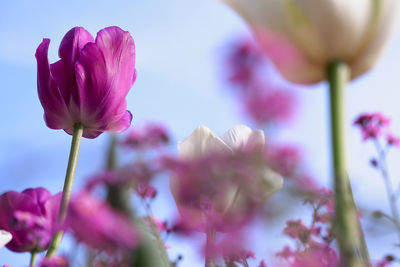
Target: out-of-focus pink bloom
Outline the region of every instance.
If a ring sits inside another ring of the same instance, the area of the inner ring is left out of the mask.
[[[86,187],[86,191],[92,191],[95,187],[100,185],[115,186],[121,186],[134,188],[140,197],[144,198],[148,198],[153,199],[157,194],[157,190],[150,183],[153,178],[161,171],[161,167],[157,165],[153,160],[148,162],[137,162],[128,165],[123,168],[118,169],[114,171],[105,171],[95,175],[88,180]]]
[[[155,225],[157,229],[160,233],[166,231],[164,232],[169,232],[170,230],[170,229],[165,221],[162,221],[155,217],[146,217],[145,220],[146,224],[151,228],[153,223]]]
[[[95,249],[107,251],[124,251],[134,248],[138,242],[138,236],[133,225],[127,217],[115,211],[106,203],[97,199],[86,192],[82,192],[72,198],[65,224],[67,228],[72,231],[77,240],[81,241]]]
[[[179,160],[172,160],[168,163],[173,172],[170,182],[171,190],[184,221],[190,223],[192,227],[203,230],[210,225],[218,229],[225,228],[232,224],[251,218],[250,214],[274,192],[282,187],[283,180],[281,176],[271,170],[265,163],[261,153],[265,141],[263,132],[259,130],[253,131],[246,126],[240,125],[230,130],[220,138],[203,126],[198,127],[188,138],[178,144]]]
[[[390,119],[386,117],[380,113],[366,113],[361,115],[354,121],[353,125],[358,126],[361,130],[363,141],[365,141],[369,139],[376,139],[380,137],[383,132],[387,130],[390,125]]]
[[[156,188],[151,185],[147,183],[139,183],[137,187],[137,192],[139,196],[145,199],[152,199],[156,197],[157,193],[157,192]]]
[[[392,256],[393,255],[388,255],[377,263],[377,267],[386,267],[391,265],[391,264],[397,259]]]
[[[8,232],[4,230],[0,230],[0,248],[1,248],[5,245],[11,241],[12,237],[11,233]]]
[[[11,233],[13,237],[11,241],[5,246],[9,249],[15,252],[28,252],[35,251],[40,252],[47,249],[54,233],[57,229],[57,219],[61,198],[61,194],[52,195],[49,191],[44,188],[36,188],[34,189],[26,189],[21,193],[14,191],[10,191],[5,193],[0,196],[0,228],[5,230]]]
[[[290,266],[293,267],[340,267],[340,261],[336,251],[328,246],[322,244],[318,245],[316,244],[311,247],[307,250],[303,252],[299,252],[295,253],[293,257],[293,261]]]
[[[245,115],[249,116],[254,122],[260,125],[273,124],[286,122],[292,118],[295,112],[297,105],[295,95],[287,90],[288,86],[278,82],[273,82],[272,71],[269,67],[270,63],[259,49],[253,41],[244,39],[238,42],[233,45],[232,51],[228,54],[226,68],[228,71],[228,80],[239,88],[237,91],[239,100],[243,108]]]
[[[169,143],[170,137],[167,129],[163,124],[150,123],[139,129],[138,128],[134,129],[129,132],[127,137],[124,142],[124,145],[133,149],[138,149],[143,150],[155,148],[158,148]]]
[[[286,222],[286,226],[284,230],[284,233],[294,239],[296,239],[300,240],[304,243],[307,243],[310,235],[310,231],[309,228],[304,225],[303,224],[301,220],[300,219],[298,220],[290,220]]]
[[[266,90],[264,89],[254,89],[247,93],[243,98],[245,108],[245,112],[258,124],[262,125],[280,123],[289,121],[292,117],[296,108],[296,103],[295,96],[291,93],[282,89],[283,90],[271,89]]]
[[[302,158],[302,153],[298,148],[288,145],[271,145],[267,147],[266,154],[267,159],[271,166],[282,175],[288,177],[295,173],[299,165]]]
[[[54,256],[56,257],[48,258],[44,258],[40,261],[39,266],[40,267],[68,267],[70,266],[69,262],[67,258],[63,256]]]
[[[135,63],[135,51],[134,42],[130,34],[117,27],[109,27],[99,31],[95,40],[83,27],[75,27],[66,34],[61,43],[59,50],[60,60],[49,65],[47,54],[50,40],[45,38],[37,49],[36,54],[38,73],[38,92],[40,101],[44,109],[44,116],[47,126],[52,129],[64,129],[69,135],[73,132],[74,124],[79,123],[83,124],[84,128],[83,136],[89,138],[95,138],[103,132],[118,133],[127,129],[130,125],[132,118],[131,113],[126,110],[127,104],[125,98],[136,78]]]
[[[389,133],[386,137],[386,141],[388,145],[398,147],[400,146],[400,138],[395,136],[394,135]]]
[[[264,261],[263,259],[258,266],[259,267],[267,267],[267,265]]]
[[[265,56],[264,56],[262,51],[258,48],[256,44],[250,40],[245,39],[234,43],[227,57],[227,62],[226,67],[227,71],[228,79],[232,84],[240,86],[245,88],[253,83],[254,77],[261,65],[263,65]]]

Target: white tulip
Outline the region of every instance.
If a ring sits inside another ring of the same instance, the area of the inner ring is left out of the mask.
[[[0,230],[0,248],[4,246],[11,241],[12,237],[11,233],[8,232],[4,230]]]
[[[243,125],[238,125],[228,131],[220,137],[216,135],[208,128],[204,126],[200,126],[194,130],[192,134],[183,141],[178,143],[178,154],[181,159],[188,160],[194,160],[215,153],[227,153],[232,154],[241,150],[259,150],[263,149],[265,143],[264,132],[260,130],[252,130],[248,127]],[[252,186],[258,189],[257,191],[262,192],[259,197],[264,200],[283,187],[283,178],[278,174],[266,166],[262,166],[260,169],[254,170],[254,173],[258,173],[257,178]],[[226,184],[226,188],[222,189],[224,193],[224,197],[216,200],[215,204],[216,212],[224,214],[229,211],[244,209],[245,197],[237,186],[232,184]],[[193,222],[200,221],[205,219],[201,211],[191,206],[187,206],[179,198],[177,194],[180,183],[177,177],[172,176],[170,182],[171,191],[175,198],[179,211],[183,214],[189,215]]]
[[[194,159],[199,158],[213,152],[218,153],[233,153],[237,150],[246,149],[262,149],[265,144],[264,132],[261,130],[252,130],[248,127],[244,125],[238,125],[229,130],[220,137],[216,135],[208,128],[204,126],[200,126],[195,129],[192,134],[183,141],[178,143],[178,154],[181,159]],[[266,166],[261,176],[265,186],[267,187],[266,192],[268,196],[282,188],[283,184],[283,178]]]
[[[374,66],[394,26],[398,12],[399,0],[221,0],[232,7],[248,22],[259,42],[284,77],[293,82],[300,83],[315,83],[324,80],[327,66],[334,61],[345,61],[351,69],[352,78],[360,76]]]

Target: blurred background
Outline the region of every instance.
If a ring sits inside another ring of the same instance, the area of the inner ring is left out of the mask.
[[[133,114],[132,128],[149,121],[161,121],[170,128],[174,137],[174,144],[187,136],[199,125],[206,125],[219,135],[238,124],[245,124],[254,127],[242,113],[237,100],[227,87],[224,76],[224,55],[230,43],[238,38],[251,38],[250,32],[242,19],[226,6],[216,0],[160,0],[100,1],[93,2],[72,0],[67,2],[22,0],[18,1],[2,1],[0,8],[0,76],[2,96],[0,100],[1,127],[0,140],[0,193],[10,190],[21,191],[26,188],[44,186],[54,193],[61,190],[65,173],[71,137],[61,130],[56,131],[48,129],[43,120],[43,111],[37,96],[35,50],[43,38],[50,38],[49,58],[50,62],[58,61],[58,47],[64,34],[74,26],[82,26],[94,35],[104,27],[116,25],[130,32],[136,43],[136,64],[138,78],[128,96],[128,108]],[[354,119],[362,112],[380,111],[392,119],[392,132],[400,134],[400,108],[399,101],[400,77],[398,73],[400,58],[400,35],[395,33],[380,61],[373,70],[349,85],[346,94],[347,149],[350,175],[356,200],[361,209],[366,208],[362,216],[372,257],[377,259],[392,251],[397,237],[389,227],[379,227],[369,220],[370,212],[376,209],[388,211],[388,205],[381,177],[369,165],[369,160],[375,153],[372,143],[362,143],[359,131],[352,126]],[[323,185],[330,186],[329,131],[328,123],[327,88],[325,83],[310,87],[289,85],[298,98],[295,118],[274,133],[275,142],[295,144],[301,148],[303,163],[309,173]],[[86,178],[104,166],[109,136],[105,133],[95,140],[83,139],[74,188],[79,188]],[[256,257],[270,259],[286,242],[282,232],[285,218],[254,238]],[[180,266],[194,267],[203,265],[201,257],[180,238],[170,238],[167,243],[170,247],[169,252],[172,257],[183,253],[184,258]],[[153,209],[160,218],[167,218],[176,212],[176,207],[168,189],[168,179],[157,180],[157,186],[161,191]],[[12,253],[3,247],[0,251],[0,263],[15,266],[27,266],[29,255]],[[393,178],[400,178],[400,152],[395,149],[389,155],[389,168]],[[290,214],[293,219],[302,216],[300,208],[297,214]],[[68,251],[68,241],[61,250]]]

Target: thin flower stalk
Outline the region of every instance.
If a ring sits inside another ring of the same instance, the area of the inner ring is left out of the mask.
[[[84,128],[82,124],[78,123],[74,125],[74,129],[69,158],[64,185],[59,213],[58,217],[58,221],[61,225],[66,217],[71,196],[73,183],[75,175],[80,146],[82,136]],[[54,235],[51,243],[46,255],[46,257],[52,257],[56,255],[57,251],[62,239],[63,233],[62,229]]]
[[[350,77],[349,67],[344,62],[334,62],[329,65],[327,72],[330,89],[331,132],[332,148],[332,156],[334,173],[333,175],[334,181],[335,203],[336,216],[334,223],[336,234],[341,255],[341,259],[344,266],[353,267],[360,267],[371,266],[366,245],[359,220],[357,211],[352,192],[350,181],[347,173],[345,151],[344,110],[344,89],[346,84]]]
[[[400,243],[400,222],[398,210],[396,206],[396,203],[397,199],[396,194],[393,189],[388,170],[387,165],[386,156],[386,152],[380,143],[377,139],[374,139],[373,141],[378,154],[378,164],[377,164],[382,176],[384,182],[385,188],[389,203],[391,212],[391,216],[390,218],[396,228],[399,241]]]

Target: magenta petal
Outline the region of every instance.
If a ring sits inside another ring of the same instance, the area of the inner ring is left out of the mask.
[[[59,55],[62,60],[68,65],[68,69],[72,72],[74,71],[74,66],[80,55],[80,52],[86,44],[90,42],[94,42],[94,40],[90,33],[81,27],[76,27],[68,31],[62,40],[60,46],[59,51]]]
[[[127,111],[125,113],[120,119],[109,124],[105,130],[106,132],[113,133],[118,133],[122,132],[126,130],[130,127],[133,116],[132,116],[131,112]]]
[[[49,128],[56,129],[61,129],[67,127],[68,123],[69,116],[68,109],[57,86],[50,73],[48,60],[47,56],[50,40],[44,38],[42,42],[37,49],[35,56],[37,60],[38,74],[38,93],[40,101],[44,109],[45,113],[46,124]]]
[[[75,119],[79,118],[77,114],[79,113],[77,108],[79,105],[79,95],[77,91],[75,72],[75,64],[80,56],[80,52],[86,44],[90,42],[93,43],[94,41],[93,37],[83,27],[75,27],[68,32],[64,37],[60,45],[59,54],[61,60],[51,65],[50,70],[53,78],[56,82],[66,104],[75,104],[75,107],[70,107],[70,112],[74,114]],[[71,99],[74,100],[70,103],[69,103]]]
[[[121,117],[126,105],[124,100],[136,77],[136,73],[134,68],[135,60],[135,53],[133,40],[129,33],[124,31],[117,27],[109,27],[99,32],[97,36],[95,44],[90,43],[85,46],[77,63],[76,69],[77,82],[81,101],[81,114],[84,125],[89,128],[101,127],[100,129],[106,127],[116,116]]]

